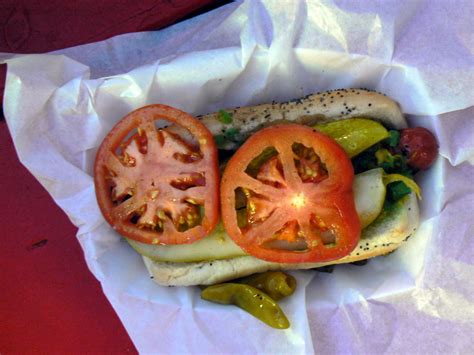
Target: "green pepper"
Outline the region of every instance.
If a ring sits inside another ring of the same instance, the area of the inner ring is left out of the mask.
[[[288,320],[279,306],[271,297],[254,287],[248,285],[235,283],[224,283],[206,287],[201,293],[201,298],[212,302],[227,305],[231,304],[239,307],[273,328],[282,329],[287,329],[290,325]]]
[[[417,197],[421,200],[421,190],[414,180],[400,174],[388,174],[383,177],[384,185],[388,185],[395,182],[402,182],[405,188],[407,188],[412,191],[416,193]],[[403,190],[401,191],[405,190],[402,185],[398,185],[398,189]]]
[[[383,148],[379,148],[375,153],[375,155],[377,166],[383,168],[386,173],[399,173],[406,176],[410,178],[412,177],[412,170],[408,167],[407,162],[405,157],[399,154],[394,155],[388,150]]]
[[[280,271],[271,271],[257,274],[256,274],[240,279],[239,282],[252,286],[258,289],[263,291],[267,294],[273,299],[277,301],[281,299],[294,293],[296,286],[296,279],[292,276],[288,274],[284,273]]]
[[[328,123],[315,125],[313,128],[333,138],[346,152],[351,158],[359,154],[368,148],[390,136],[387,130],[379,123],[369,119],[355,118],[353,119],[349,119],[333,121]]]
[[[224,110],[219,110],[218,113],[218,119],[221,123],[225,124],[229,124],[232,123],[232,114]]]
[[[410,188],[403,182],[401,181],[397,181],[391,183],[387,185],[387,193],[391,201],[397,201],[411,192]]]
[[[394,147],[393,148],[398,146],[400,138],[400,133],[396,130],[390,130],[389,133],[389,138],[387,138],[388,144],[390,147]]]
[[[239,135],[240,131],[238,128],[234,127],[230,127],[226,129],[225,129],[222,134],[216,135],[215,134],[214,139],[216,143],[218,149],[226,149],[226,146],[230,143],[239,143],[240,139]],[[232,122],[230,122],[226,124],[230,124]]]
[[[223,135],[217,135],[213,137],[218,148],[221,148],[225,146],[226,140],[225,136]]]
[[[234,127],[229,127],[231,128],[226,129],[224,133],[225,138],[230,139],[228,140],[234,141],[238,138],[235,137],[239,134],[240,130],[239,129]]]

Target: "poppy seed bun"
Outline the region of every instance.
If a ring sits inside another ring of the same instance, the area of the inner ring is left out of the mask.
[[[284,264],[267,262],[251,256],[242,256],[224,260],[182,263],[154,261],[148,257],[143,257],[149,273],[158,284],[172,286],[209,285],[241,277],[255,273],[271,270],[309,269],[328,265],[360,261],[389,253],[399,247],[413,232],[417,228],[419,221],[418,203],[413,192],[381,214],[376,220],[363,231],[360,241],[352,253],[345,257],[331,262],[298,264]],[[304,98],[284,103],[276,103],[225,110],[232,115],[232,121],[223,123],[218,112],[198,117],[215,137],[232,128],[238,135],[224,141],[223,149],[236,149],[252,133],[263,127],[283,122],[290,122],[308,125],[342,119],[361,117],[378,121],[388,128],[402,129],[408,126],[398,104],[385,95],[364,89],[342,89],[309,95]]]
[[[198,117],[201,121],[211,132],[215,136],[222,135],[231,130],[238,132],[234,140],[227,140],[220,148],[229,149],[235,149],[252,133],[266,126],[284,122],[289,122],[310,125],[336,120],[360,117],[374,119],[389,128],[399,129],[407,127],[406,121],[397,103],[385,95],[364,89],[341,89],[313,94],[305,97],[284,103],[263,104],[250,107],[242,107],[224,110],[232,115],[232,123],[220,122],[219,113],[213,113]]]
[[[174,286],[208,285],[222,282],[260,272],[275,270],[310,269],[330,265],[355,262],[390,253],[399,247],[416,229],[419,223],[419,210],[415,194],[411,193],[389,209],[384,211],[372,224],[363,231],[360,241],[352,253],[345,257],[331,262],[319,263],[291,264],[271,263],[250,256],[243,256],[225,260],[185,263],[159,262],[143,257],[146,266],[154,281],[161,285]]]

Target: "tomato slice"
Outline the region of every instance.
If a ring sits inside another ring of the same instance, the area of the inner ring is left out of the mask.
[[[105,218],[119,233],[129,238],[148,244],[178,244],[191,243],[210,233],[217,223],[219,198],[217,149],[211,134],[203,124],[187,113],[165,105],[150,105],[131,112],[116,125],[105,138],[97,153],[94,170],[94,178],[98,203]],[[157,128],[156,121],[165,121],[171,127],[165,128]]]
[[[352,165],[346,153],[334,140],[306,126],[288,124],[266,128],[252,135],[239,149],[229,161],[222,176],[221,187],[221,205],[223,222],[226,230],[233,240],[248,253],[263,260],[286,263],[317,262],[334,260],[348,255],[356,246],[360,236],[360,223],[356,212],[352,189],[352,183],[354,175]]]

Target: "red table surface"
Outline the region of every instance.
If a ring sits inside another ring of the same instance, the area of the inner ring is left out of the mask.
[[[75,237],[76,229],[47,193],[19,161],[5,122],[0,120],[0,184],[1,188],[0,231],[1,240],[0,255],[0,354],[23,353],[135,353],[136,350],[119,319],[103,294],[99,283],[87,269],[81,249]],[[73,1],[5,0],[0,3],[0,52],[31,53],[44,52],[105,39],[122,33],[158,29],[175,22],[185,16],[189,17],[221,5],[230,1],[203,0],[119,1],[109,0],[101,1],[91,0]],[[5,68],[0,75],[0,93],[2,92]]]

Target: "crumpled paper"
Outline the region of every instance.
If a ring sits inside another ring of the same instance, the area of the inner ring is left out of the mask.
[[[8,68],[4,108],[8,126],[21,161],[41,183],[79,229],[77,234],[90,270],[100,281],[104,291],[140,352],[274,353],[468,353],[473,347],[474,296],[473,277],[474,137],[474,45],[471,28],[473,4],[415,1],[382,3],[342,1],[247,1],[234,3],[162,31],[122,35],[109,40],[41,55],[5,56]],[[293,272],[298,280],[297,294],[280,303],[293,325],[285,331],[271,329],[237,308],[215,305],[200,300],[198,288],[160,287],[150,280],[142,261],[104,221],[96,204],[92,174],[92,165],[97,148],[105,135],[116,122],[131,110],[150,103],[165,103],[197,115],[229,107],[292,99],[312,92],[343,87],[365,87],[386,93],[400,103],[410,122],[430,128],[440,141],[440,157],[432,169],[417,176],[424,193],[421,203],[421,225],[413,237],[394,254],[373,260],[365,267],[339,265],[332,274],[305,271]]]

